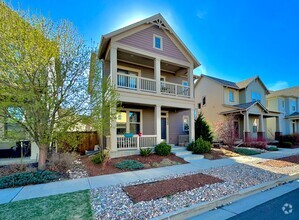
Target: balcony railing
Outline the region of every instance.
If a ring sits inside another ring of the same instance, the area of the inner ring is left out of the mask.
[[[133,90],[145,92],[157,93],[156,82],[156,80],[147,78],[130,75],[119,73],[117,73],[117,87],[120,88]],[[189,98],[190,96],[190,87],[188,86],[173,83],[160,81],[160,93],[166,95],[176,96],[181,97],[185,97]]]
[[[136,135],[133,135],[133,137],[126,137],[123,135],[117,135],[117,149],[120,150],[138,150],[142,148],[154,147],[157,144],[156,139],[156,135],[144,135],[140,136]],[[111,144],[110,136],[107,136],[106,139],[106,145],[108,146],[112,145]]]

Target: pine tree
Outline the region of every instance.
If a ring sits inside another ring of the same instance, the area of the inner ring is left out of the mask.
[[[201,137],[203,140],[211,142],[213,141],[213,135],[209,125],[207,123],[204,118],[203,114],[201,112],[198,117],[195,121],[195,136],[196,140]]]

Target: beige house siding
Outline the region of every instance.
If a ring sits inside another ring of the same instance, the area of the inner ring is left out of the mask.
[[[146,135],[151,135],[155,134],[154,126],[155,128],[154,121],[154,108],[144,108],[143,111],[143,134]]]
[[[176,112],[172,111],[169,111],[169,143],[172,144],[178,144],[178,136],[181,135],[186,134],[183,130],[183,116],[185,115],[189,115],[189,111],[180,111]],[[189,119],[190,121],[190,118]]]
[[[231,110],[231,109],[223,106],[224,102],[224,90],[223,86],[206,77],[203,77],[199,82],[196,87],[195,90],[195,103],[196,107],[198,107],[198,103],[201,103],[201,108],[200,110],[203,114],[207,122],[211,127],[214,130],[217,122],[224,119],[224,116],[220,115],[221,112]],[[207,105],[203,106],[202,101],[203,97],[206,97],[206,104]]]
[[[266,106],[266,92],[264,88],[260,82],[260,81],[256,79],[257,80],[255,80],[249,84],[247,88],[246,89],[246,102],[251,102],[252,100],[252,94],[253,92],[257,92],[261,94],[261,104],[264,106]]]

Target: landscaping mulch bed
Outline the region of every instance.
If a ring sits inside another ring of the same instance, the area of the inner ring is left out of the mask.
[[[293,155],[295,156],[290,156],[273,160],[269,160],[264,162],[259,163],[259,164],[267,166],[280,168],[290,166],[294,166],[298,164],[299,164],[299,155]]]
[[[202,174],[200,173],[187,176],[172,179],[143,184],[136,185],[124,187],[123,189],[129,196],[134,202],[149,201],[155,199],[157,199],[175,194],[179,192],[184,192],[182,191],[190,190],[201,187],[205,185],[209,185],[211,184],[223,182],[224,181],[220,179],[209,175]]]
[[[158,166],[152,166],[158,163],[161,163],[163,160],[168,159],[172,161],[180,164],[184,164],[187,163],[186,161],[181,158],[178,157],[173,154],[171,154],[167,156],[161,156],[154,154],[152,154],[147,157],[144,157],[139,155],[125,156],[127,157],[115,158],[111,159],[105,163],[101,164],[95,164],[92,162],[90,157],[82,157],[81,160],[84,165],[84,166],[87,171],[89,176],[95,176],[109,174],[124,172],[126,172],[125,170],[121,170],[115,167],[114,165],[119,162],[125,160],[135,160],[145,164],[145,168],[144,169],[152,168],[156,168]]]
[[[218,148],[213,148],[210,153],[205,153],[204,156],[205,159],[214,160],[226,158],[231,157],[241,156],[238,154],[233,152],[233,149],[228,149],[230,148],[226,149],[224,148],[216,149]]]

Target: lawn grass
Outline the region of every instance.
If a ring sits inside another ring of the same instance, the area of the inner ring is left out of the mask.
[[[90,197],[89,190],[85,190],[72,193],[63,194],[46,197],[32,199],[19,201],[11,203],[0,205],[0,220],[8,220],[15,219],[13,220],[24,219],[37,219],[41,220],[45,219],[71,219],[92,219],[92,210],[90,202]]]

